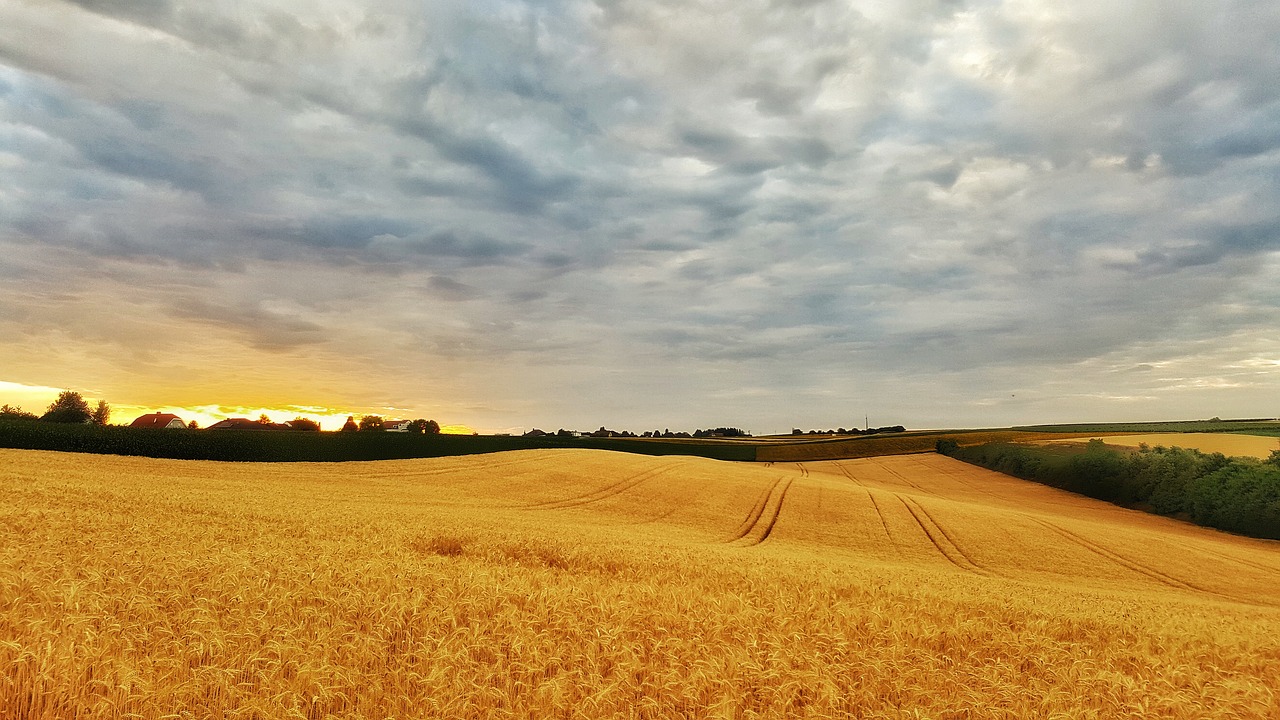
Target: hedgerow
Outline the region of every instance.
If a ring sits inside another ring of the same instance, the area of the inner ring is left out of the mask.
[[[961,448],[954,443],[940,442],[937,449],[942,453],[986,468],[1110,502],[1143,507],[1160,514],[1183,516],[1198,524],[1257,537],[1280,539],[1280,450],[1264,461],[1173,447],[1142,447],[1136,452],[1118,451],[1094,439],[1081,451],[1030,445],[995,443]]]
[[[24,419],[0,418],[0,447],[163,458],[253,462],[328,462],[423,458],[486,453],[512,450],[558,448],[584,448],[614,450],[651,455],[688,455],[727,460],[754,461],[756,449],[753,445],[668,443],[662,441],[555,436],[531,437],[480,435],[439,435],[385,432],[310,432],[176,429],[166,430],[80,424],[57,424]]]

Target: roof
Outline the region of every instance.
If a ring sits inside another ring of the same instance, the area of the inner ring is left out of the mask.
[[[130,427],[151,428],[165,428],[174,420],[182,422],[180,418],[174,414],[158,412],[141,416],[136,419],[131,423]]]
[[[249,430],[288,430],[287,426],[283,424],[271,423],[262,423],[258,421],[247,418],[229,418],[207,426],[207,430],[222,429]]]

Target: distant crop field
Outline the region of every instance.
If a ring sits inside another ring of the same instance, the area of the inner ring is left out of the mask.
[[[1272,437],[1280,437],[1280,425],[1268,427],[1257,427],[1241,430],[1232,430],[1233,433]]]
[[[1253,433],[1268,435],[1280,434],[1280,420],[1272,419],[1252,419],[1248,420],[1204,420],[1161,422],[1113,423],[1090,423],[1055,425],[1021,426],[1012,429],[1016,430],[1039,432],[1134,433],[1199,433],[1206,432],[1215,433],[1230,432]]]
[[[1074,432],[1051,433],[1008,430],[971,430],[967,431],[945,431],[889,434],[859,437],[840,437],[802,440],[800,435],[795,441],[763,444],[756,449],[756,460],[763,462],[808,461],[861,458],[905,454],[932,452],[939,440],[950,439],[967,446],[995,442],[1039,442],[1047,440],[1088,438],[1088,433]]]
[[[1127,447],[1137,447],[1141,445],[1188,448],[1207,453],[1220,453],[1229,456],[1252,457],[1262,459],[1269,457],[1271,453],[1280,449],[1280,438],[1233,433],[1153,433],[1103,437],[1105,444]],[[1053,440],[1049,442],[1080,442],[1079,440],[1073,441]]]
[[[694,457],[656,457],[581,449],[549,449],[442,458],[348,463],[224,463],[0,449],[0,718],[643,718],[1280,717],[1280,543],[1245,539],[1109,505],[930,454],[815,462],[731,463]]]

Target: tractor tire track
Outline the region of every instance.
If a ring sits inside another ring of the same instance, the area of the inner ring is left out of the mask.
[[[973,564],[955,546],[950,553],[943,545],[951,545],[939,528],[937,533],[931,531],[925,521],[921,519],[922,512],[918,513],[904,496],[895,493],[895,497],[900,501],[932,544],[945,559],[958,568],[967,572],[982,575],[988,574],[985,570]]]
[[[1053,531],[1079,546],[1143,576],[1170,587],[1218,596],[1237,601],[1241,599],[1197,586],[1125,557],[1059,526],[1032,516],[1024,516],[1042,526]]]
[[[776,505],[768,523],[760,537],[749,545],[754,546],[759,545],[767,540],[770,536],[780,516],[781,512],[787,493],[794,482],[794,478],[789,478],[784,486],[783,486]]]
[[[1233,562],[1253,569],[1265,572],[1272,575],[1280,575],[1280,567],[1270,566],[1245,559],[1231,556],[1225,553],[1207,548],[1197,548],[1197,551],[1229,562]]]
[[[945,467],[945,465],[936,465],[922,461],[919,462],[922,466],[931,470],[945,475],[954,482],[968,489],[988,495],[1002,500],[1006,498],[1000,494],[980,486],[969,480],[961,477],[961,474],[950,468]]]
[[[845,465],[837,465],[848,479],[866,492],[871,503],[879,519],[883,529],[886,535],[896,548],[897,543],[889,529],[888,524],[883,512],[869,487],[855,477],[850,469]]]
[[[725,540],[726,543],[738,540],[746,536],[759,520],[764,511],[768,501],[774,490],[781,482],[783,478],[779,477],[759,495],[752,508],[742,522],[735,530],[733,535]]]
[[[543,463],[544,459],[539,456],[526,456],[524,457],[486,462],[477,462],[467,470],[474,472],[479,471],[490,471],[524,465]],[[419,469],[405,477],[422,477],[457,474],[458,469],[454,467],[432,469]],[[518,451],[504,451],[508,452],[520,452]],[[488,453],[493,455],[498,453]]]
[[[861,487],[866,488],[866,485],[855,477],[847,465],[838,465],[843,474],[854,483]]]
[[[751,511],[732,537],[727,539],[725,543],[736,543],[743,541],[740,546],[749,547],[761,544],[770,536],[778,520],[787,494],[795,479],[795,476],[781,476],[765,491],[761,493]],[[753,537],[758,532],[758,537]]]
[[[941,534],[952,548],[963,557],[968,564],[977,569],[986,573],[991,572],[977,562],[962,548],[951,534],[913,497],[910,501],[916,508]]]
[[[891,475],[896,477],[909,486],[923,493],[937,497],[936,493],[933,492],[914,482],[895,470],[882,463],[878,463],[881,468]]]
[[[577,496],[553,501],[545,501],[524,506],[529,509],[564,509],[577,507],[601,501],[620,494],[634,488],[647,481],[665,472],[668,467],[660,467],[645,471],[594,491]]]
[[[885,517],[879,505],[874,496],[869,489],[864,487],[864,488],[879,519],[883,529],[886,535],[894,546],[897,547],[897,543],[890,531]]]

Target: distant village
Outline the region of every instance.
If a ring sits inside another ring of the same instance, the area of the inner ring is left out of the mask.
[[[64,390],[41,416],[7,404],[0,406],[0,418],[73,424],[108,425],[112,409],[105,401],[99,400],[96,407],[91,408],[78,392]],[[376,431],[427,434],[438,434],[442,431],[435,420],[419,419],[410,420],[387,419],[377,415],[364,415],[357,421],[354,416],[349,416],[339,432]],[[322,427],[314,420],[302,417],[280,423],[273,421],[264,413],[255,419],[240,417],[228,418],[209,425],[203,430],[239,430],[276,432],[285,431],[320,432]],[[128,426],[132,428],[153,429],[201,429],[196,421],[187,422],[174,413],[153,412],[137,417]]]
[[[387,419],[374,415],[365,415],[357,422],[353,415],[348,417],[340,432],[376,431],[425,434],[440,434],[440,426],[436,421],[423,419],[411,420]],[[242,417],[228,418],[207,426],[204,430],[294,431],[317,432],[322,429],[316,421],[301,417],[282,423],[274,422],[264,414],[256,420]],[[199,429],[195,422],[184,423],[179,416],[169,413],[156,412],[138,417],[129,426],[136,428],[167,429]]]

